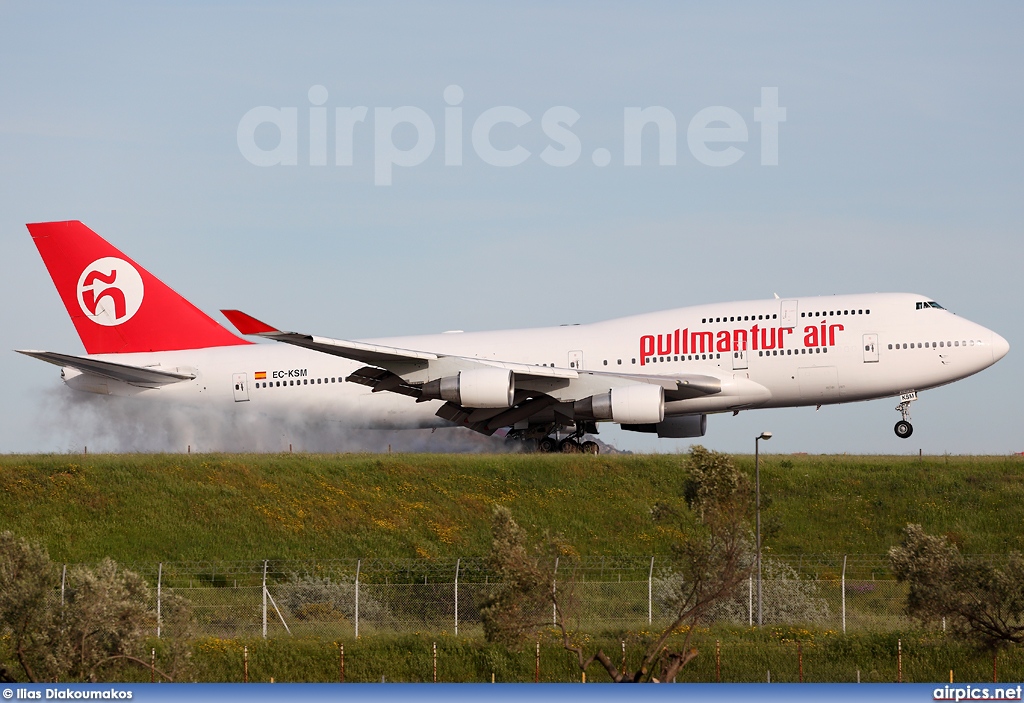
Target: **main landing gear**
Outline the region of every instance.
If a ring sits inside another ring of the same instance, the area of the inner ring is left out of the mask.
[[[585,454],[598,455],[600,450],[599,446],[596,442],[589,440],[583,440],[585,433],[596,429],[581,423],[579,427],[566,437],[560,439],[555,435],[543,434],[538,438],[535,433],[531,433],[527,430],[512,430],[506,437],[506,443],[520,443],[525,452],[535,451],[543,453]],[[530,434],[535,434],[531,439]]]
[[[895,408],[902,414],[902,419],[894,425],[894,430],[896,435],[902,439],[907,439],[913,434],[913,427],[910,421],[910,403],[917,399],[917,392],[913,392],[901,395],[901,403]]]

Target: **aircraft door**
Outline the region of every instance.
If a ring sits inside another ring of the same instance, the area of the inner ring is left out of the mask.
[[[865,363],[877,363],[879,360],[879,354],[877,342],[878,334],[864,334],[863,339],[864,357],[863,359]]]
[[[780,325],[781,328],[795,328],[797,325],[798,300],[783,300],[781,304]]]
[[[737,350],[733,351],[733,370],[744,370],[748,368],[747,355],[747,351],[745,350]]]
[[[237,402],[249,401],[247,382],[247,374],[243,373],[236,373],[232,375],[234,399]]]
[[[572,369],[579,370],[583,368],[583,352],[579,350],[568,351],[568,360],[569,368]]]

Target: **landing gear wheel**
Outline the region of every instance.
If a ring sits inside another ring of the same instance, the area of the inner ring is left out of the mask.
[[[537,446],[538,450],[543,453],[550,453],[555,451],[558,446],[555,440],[550,437],[545,437],[540,439]]]
[[[895,434],[902,439],[907,439],[913,434],[913,428],[910,422],[910,406],[913,401],[917,399],[917,394],[914,390],[900,395],[901,402],[895,409],[901,413],[902,418],[894,427]]]
[[[561,453],[570,454],[577,454],[582,452],[582,447],[575,439],[567,438],[559,443],[558,449]]]
[[[592,441],[584,441],[581,446],[582,452],[585,454],[595,455],[595,456],[599,454],[599,446],[596,442]]]

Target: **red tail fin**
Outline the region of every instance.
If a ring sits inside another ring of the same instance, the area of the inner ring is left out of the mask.
[[[27,226],[88,354],[161,351],[249,344],[231,333],[79,221],[31,224]]]

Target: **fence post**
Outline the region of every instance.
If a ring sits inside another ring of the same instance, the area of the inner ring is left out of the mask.
[[[433,642],[433,683],[437,683],[437,651],[436,642]]]
[[[62,572],[61,589],[61,607],[63,610],[65,603],[65,594],[66,578],[67,564],[64,564]]]
[[[459,615],[458,596],[459,570],[460,572],[461,557],[457,561],[454,588],[454,604],[455,608],[454,617],[454,632],[455,636],[458,636]]]
[[[266,583],[268,564],[268,560],[264,561],[262,584],[262,636],[265,640],[267,636],[267,588]]]
[[[559,561],[559,557],[556,557],[553,574],[552,590],[553,601],[556,593],[556,578]],[[553,626],[557,626],[557,606],[553,602],[552,609],[552,618]],[[538,658],[539,656],[539,643],[538,645]]]
[[[748,626],[753,627],[753,620],[752,616],[753,610],[753,580],[752,576],[748,576]]]
[[[339,683],[345,683],[345,666],[344,643],[339,643]]]
[[[897,667],[897,683],[902,683],[902,646],[901,639],[898,639]]]
[[[243,666],[244,664],[243,681],[244,683],[248,683],[248,651],[247,646],[243,646]]]
[[[161,638],[161,629],[162,621],[161,616],[162,570],[162,561],[158,566],[157,602],[156,604],[157,626],[157,638]]]
[[[357,560],[357,568],[355,582],[355,628],[355,636],[358,640],[359,634],[359,581],[361,565],[361,560]]]
[[[803,671],[802,648],[802,642],[798,641],[797,643],[798,661],[798,677],[799,683],[803,683]]]
[[[845,635],[846,631],[846,603],[845,580],[845,575],[847,563],[847,555],[844,555],[841,579],[841,588],[842,598],[841,602],[842,604],[841,608],[842,612],[842,630]]]
[[[654,563],[654,558],[652,555],[650,563],[648,586],[648,620],[649,624],[652,624],[653,611],[652,590],[653,569]]]
[[[540,661],[540,657],[539,640],[536,644],[535,667],[535,683],[539,683]]]
[[[721,682],[721,655],[720,640],[716,640],[716,682],[719,683]]]

